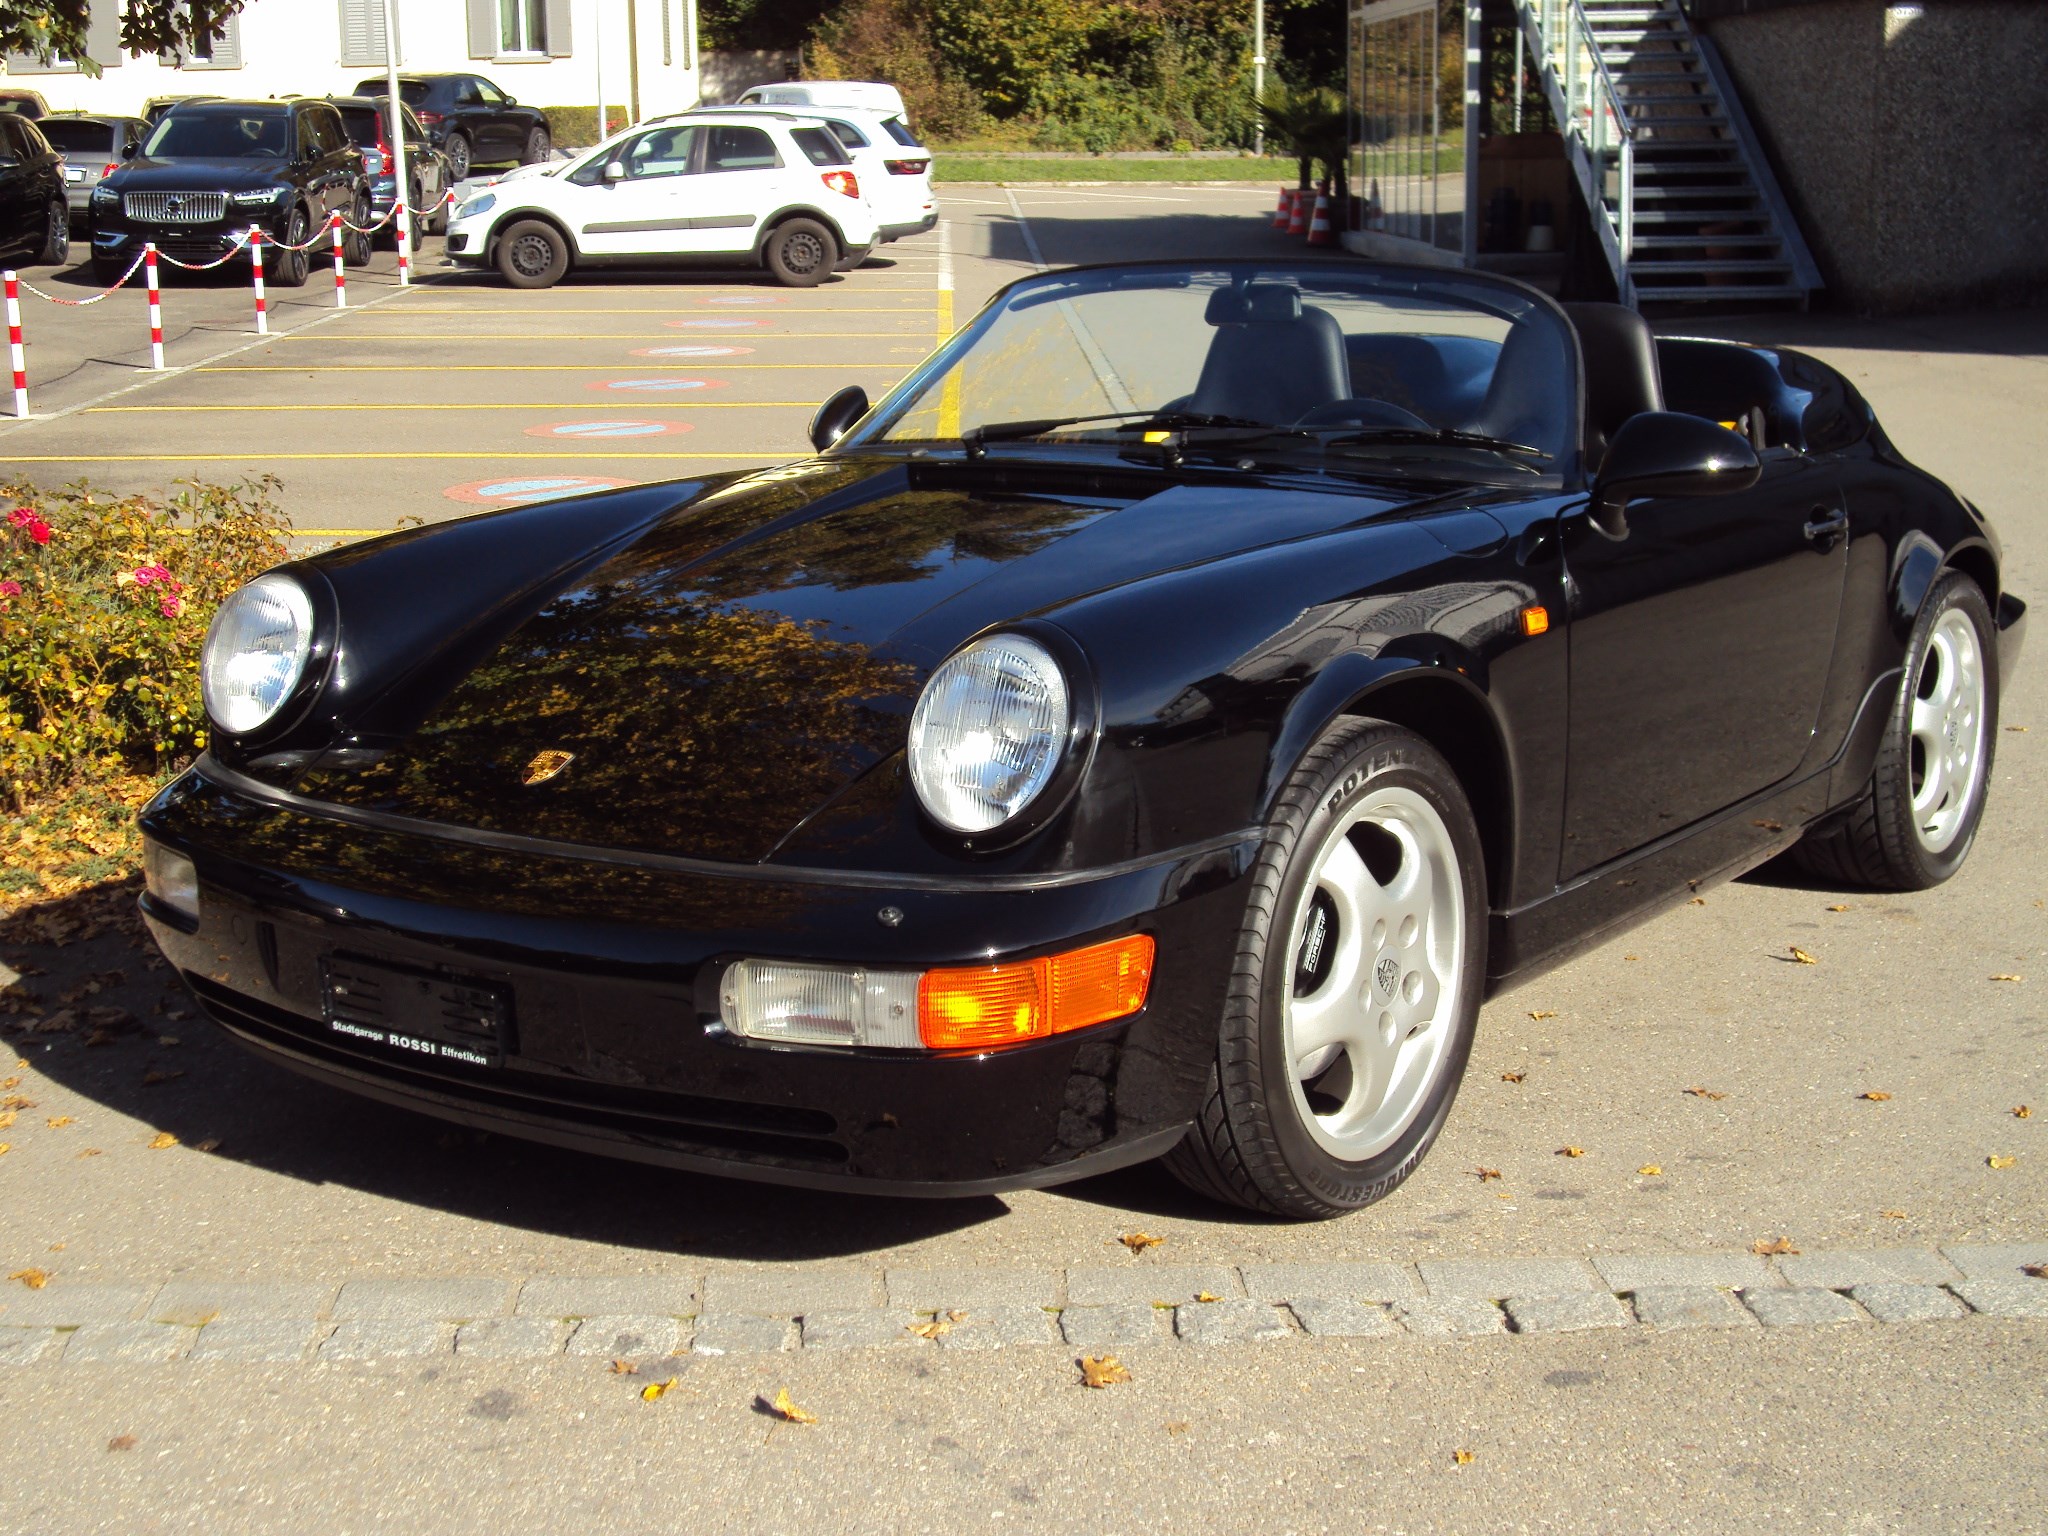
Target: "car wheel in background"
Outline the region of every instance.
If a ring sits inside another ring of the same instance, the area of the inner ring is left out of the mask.
[[[1211,1197],[1275,1214],[1310,1219],[1340,1215],[1384,1198],[1416,1169],[1448,1116],[1469,1055],[1482,994],[1487,907],[1481,843],[1469,803],[1449,764],[1421,737],[1382,722],[1354,718],[1335,727],[1311,748],[1286,784],[1269,819],[1240,933],[1206,1098],[1194,1127],[1164,1162],[1183,1183]]]
[[[552,157],[553,148],[549,131],[545,128],[535,127],[528,134],[521,160],[521,164],[533,164],[545,162]]]
[[[347,223],[356,227],[344,231],[342,250],[345,263],[360,270],[368,266],[372,253],[372,235],[358,232],[367,227],[375,216],[369,201],[365,199],[350,209],[345,216]]]
[[[764,250],[768,271],[783,285],[795,287],[809,287],[821,283],[832,273],[840,258],[838,245],[831,231],[818,221],[795,217],[776,227],[769,235]]]
[[[437,195],[436,209],[426,221],[426,233],[437,236],[446,236],[451,211],[445,195],[449,188],[444,186],[441,193]]]
[[[449,161],[451,178],[457,182],[466,179],[471,168],[471,145],[466,135],[459,132],[450,135],[444,147],[444,151]]]
[[[70,222],[68,204],[60,200],[51,204],[47,214],[47,227],[44,241],[37,257],[37,263],[45,265],[60,266],[68,262],[70,251]]]
[[[499,271],[513,287],[525,289],[545,288],[554,285],[568,272],[571,254],[565,238],[552,226],[539,220],[525,220],[514,224],[499,238],[496,258]]]
[[[1826,881],[1893,890],[1924,890],[1950,878],[1966,859],[1983,813],[1996,739],[2000,684],[1994,624],[1983,592],[1967,576],[1952,571],[1939,579],[1923,603],[1907,647],[1904,676],[1887,723],[1870,783],[1843,819],[1794,846],[1794,863]]]
[[[311,268],[306,250],[279,249],[273,279],[279,287],[294,288],[304,286]],[[308,240],[311,225],[304,207],[295,207],[289,216],[283,244],[287,247],[301,245]]]

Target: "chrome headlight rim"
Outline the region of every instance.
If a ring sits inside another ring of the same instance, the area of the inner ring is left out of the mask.
[[[302,724],[326,686],[336,648],[337,604],[331,585],[317,569],[299,562],[287,562],[261,574],[236,592],[272,578],[286,579],[298,587],[309,605],[311,616],[306,654],[296,678],[274,710],[263,721],[245,730],[232,730],[216,716],[206,686],[218,623],[234,593],[216,611],[201,651],[202,699],[211,741],[240,745],[273,742]]]
[[[1011,635],[1031,641],[1048,653],[1064,680],[1069,718],[1051,773],[1041,788],[1007,819],[985,830],[963,831],[948,824],[932,810],[919,789],[906,727],[905,773],[928,836],[957,852],[982,853],[1005,850],[1032,836],[1059,815],[1073,799],[1095,756],[1100,730],[1100,699],[1096,673],[1085,651],[1067,631],[1041,619],[996,624],[962,641],[931,671],[917,697],[918,704],[945,665],[978,644]]]

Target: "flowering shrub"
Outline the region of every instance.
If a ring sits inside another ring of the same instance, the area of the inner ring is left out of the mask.
[[[0,795],[19,813],[31,798],[96,777],[159,773],[202,748],[206,739],[197,665],[208,624],[220,599],[287,556],[288,520],[274,503],[275,480],[234,487],[192,483],[165,501],[145,496],[109,497],[79,483],[54,492],[22,485],[0,486],[0,555]]]

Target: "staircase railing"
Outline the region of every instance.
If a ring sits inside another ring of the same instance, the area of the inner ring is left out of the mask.
[[[1516,0],[1519,25],[1543,67],[1539,72],[1553,115],[1561,126],[1567,153],[1624,304],[1635,304],[1634,284],[1628,267],[1635,236],[1635,152],[1638,129],[1605,62],[1581,0]],[[1617,215],[1610,220],[1605,208],[1609,159],[1616,164]]]

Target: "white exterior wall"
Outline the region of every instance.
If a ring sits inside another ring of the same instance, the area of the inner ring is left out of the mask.
[[[699,101],[695,0],[554,0],[548,11],[568,18],[569,39],[549,38],[550,47],[562,55],[472,56],[470,41],[471,0],[395,0],[401,69],[411,72],[475,72],[523,103],[540,106],[597,104],[599,68],[614,120],[625,116],[637,78],[640,117],[686,109]],[[28,60],[8,59],[8,82],[38,90],[55,110],[74,109],[132,115],[152,96],[211,94],[237,98],[335,94],[382,69],[343,62],[342,0],[252,0],[217,53],[239,62],[176,65],[107,51],[98,80],[76,72],[38,72]],[[117,5],[119,0],[95,0],[95,9]],[[488,13],[495,17],[498,0],[489,0]]]

